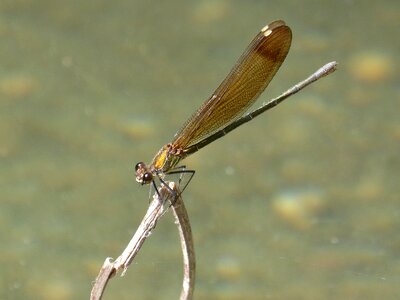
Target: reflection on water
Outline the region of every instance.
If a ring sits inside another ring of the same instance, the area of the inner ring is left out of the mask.
[[[184,195],[192,222],[198,261],[196,299],[362,299],[396,299],[400,282],[398,261],[400,213],[398,194],[400,123],[398,116],[398,85],[397,58],[400,46],[395,36],[400,9],[396,1],[382,1],[378,4],[320,2],[299,7],[279,2],[235,3],[224,1],[201,1],[194,3],[145,4],[140,2],[103,2],[3,1],[0,5],[1,64],[0,87],[0,181],[1,188],[0,233],[2,251],[0,299],[78,299],[87,297],[93,280],[106,256],[118,256],[144,213],[147,205],[147,190],[134,183],[133,166],[138,160],[150,161],[159,147],[169,141],[185,120],[218,85],[252,37],[264,25],[275,19],[284,19],[292,27],[294,38],[289,56],[261,101],[276,95],[326,62],[337,59],[340,63],[338,71],[275,109],[189,158],[185,163],[198,172]],[[176,229],[167,216],[157,227],[125,278],[114,278],[105,299],[141,298],[152,299],[175,299],[179,293],[181,274],[181,259]]]

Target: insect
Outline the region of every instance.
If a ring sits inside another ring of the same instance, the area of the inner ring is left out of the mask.
[[[154,188],[158,192],[156,180],[168,188],[164,180],[165,176],[171,174],[190,174],[189,179],[182,191],[191,180],[195,172],[178,165],[182,160],[212,142],[220,138],[239,126],[251,120],[255,117],[278,104],[290,96],[316,80],[334,71],[336,67],[336,62],[328,64],[313,74],[308,78],[276,98],[264,104],[259,108],[246,114],[247,109],[254,103],[270,82],[287,56],[291,44],[292,36],[291,30],[283,21],[279,20],[271,23],[261,29],[241,56],[228,75],[211,96],[192,115],[175,135],[172,141],[162,147],[148,165],[142,162],[137,163],[135,167],[136,181],[143,185],[152,183]]]

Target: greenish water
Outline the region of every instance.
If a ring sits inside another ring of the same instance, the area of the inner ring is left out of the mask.
[[[260,28],[275,19],[284,19],[292,29],[294,37],[288,58],[260,101],[269,99],[305,77],[326,62],[336,59],[340,64],[337,72],[187,159],[185,163],[197,173],[184,195],[194,234],[197,259],[196,299],[399,299],[400,295],[400,187],[399,49],[399,31],[400,5],[398,1],[308,1],[283,3],[279,1],[171,1],[160,3],[139,1],[9,1],[0,2],[0,238],[1,244],[0,299],[87,299],[93,282],[106,256],[118,257],[145,213],[149,189],[136,185],[132,168],[137,161],[149,161],[162,145],[168,142],[190,114],[210,95]],[[178,235],[171,216],[166,216],[158,225],[124,278],[113,278],[104,299],[177,299],[181,287],[182,266]]]

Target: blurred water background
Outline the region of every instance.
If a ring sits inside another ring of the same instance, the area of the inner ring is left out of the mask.
[[[400,202],[399,34],[400,6],[399,1],[153,1],[95,1],[1,0],[0,7],[0,237],[1,244],[0,299],[88,299],[92,283],[105,258],[118,256],[141,220],[148,204],[148,188],[138,186],[134,180],[133,165],[139,161],[149,162],[162,145],[169,142],[188,116],[213,92],[258,30],[273,20],[282,19],[293,29],[293,43],[287,59],[260,101],[266,101],[307,76],[328,61],[337,60],[340,64],[337,72],[187,159],[185,164],[198,172],[183,195],[193,227],[197,258],[196,299],[400,299]],[[158,225],[124,278],[112,279],[104,299],[177,299],[181,287],[182,267],[178,235],[171,216],[167,215]]]

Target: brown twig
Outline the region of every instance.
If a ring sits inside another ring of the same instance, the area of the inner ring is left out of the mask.
[[[164,215],[168,208],[167,202],[171,204],[178,228],[181,240],[184,264],[184,271],[183,286],[180,298],[182,300],[187,300],[192,299],[194,286],[195,263],[193,241],[188,216],[182,198],[178,189],[172,181],[169,186],[175,193],[179,197],[175,197],[165,186],[160,189],[160,194],[155,193],[146,214],[133,237],[121,255],[113,262],[109,257],[105,260],[92,289],[90,300],[96,300],[101,299],[109,279],[113,277],[118,272],[122,270],[121,276],[123,276],[136,255],[139,251],[144,242],[156,225],[158,220]]]
[[[182,251],[183,257],[183,268],[184,274],[182,290],[180,296],[180,300],[187,300],[192,299],[194,290],[195,278],[195,259],[194,246],[190,223],[188,215],[182,198],[179,192],[174,204],[172,206],[172,211],[175,218],[179,233],[180,237]]]

